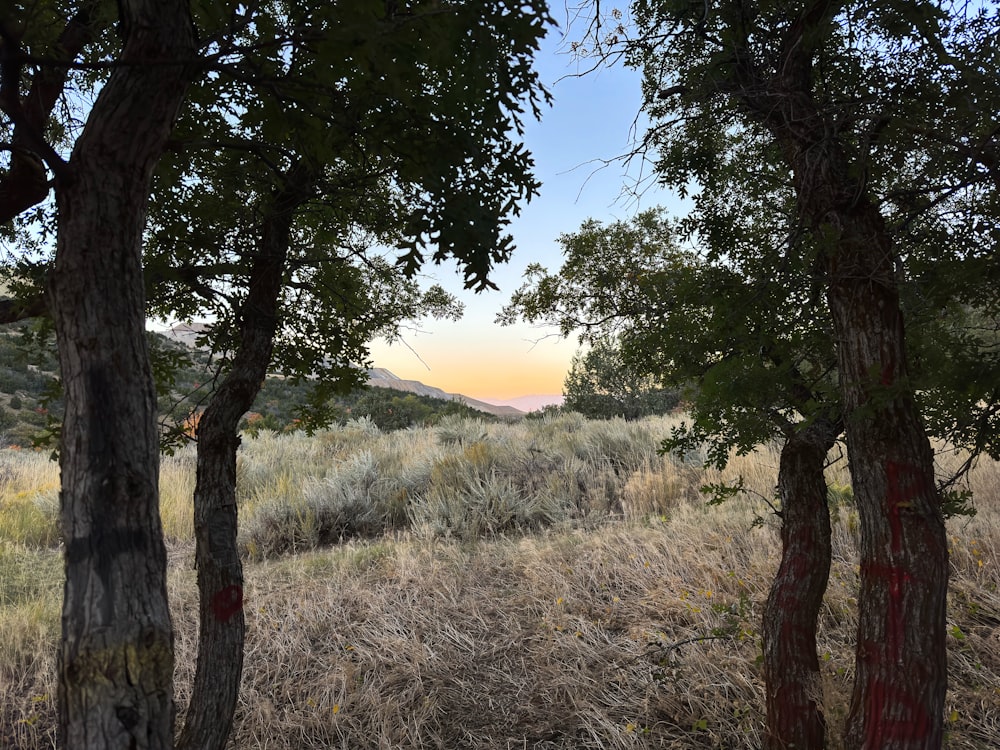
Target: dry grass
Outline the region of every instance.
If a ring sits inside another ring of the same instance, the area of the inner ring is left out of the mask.
[[[763,728],[758,621],[778,554],[777,526],[770,515],[760,527],[752,523],[767,507],[752,495],[710,509],[697,494],[697,486],[715,478],[657,459],[626,463],[620,454],[604,461],[604,474],[587,474],[602,462],[596,444],[613,456],[630,433],[616,432],[598,440],[583,424],[560,431],[536,439],[559,441],[566,462],[549,461],[555,478],[538,486],[553,495],[581,477],[604,481],[601,503],[613,496],[626,517],[595,513],[567,518],[540,532],[474,539],[406,530],[252,564],[247,568],[247,659],[232,748],[738,748],[759,746]],[[949,521],[953,568],[949,613],[951,690],[947,702],[949,749],[1000,746],[1000,559],[1000,468],[984,463],[971,478],[980,498],[978,517]],[[366,474],[350,446],[362,443],[383,468],[367,477],[392,484],[385,474],[392,465],[416,483],[438,470],[443,475],[521,455],[502,430],[484,435],[481,425],[455,424],[435,436],[400,434],[394,448],[362,427],[351,437],[336,432],[315,441],[310,453],[295,464],[306,443],[248,444],[244,457],[244,518],[273,506],[280,491],[301,503],[331,475]],[[0,585],[5,595],[0,623],[0,745],[34,750],[51,746],[60,564],[56,552],[6,546]],[[820,624],[820,645],[833,747],[848,704],[852,677],[857,579],[856,554],[857,518],[845,489],[835,506],[834,569]],[[185,705],[194,666],[196,597],[191,543],[181,536],[171,543],[170,588],[177,630],[178,704]],[[733,462],[754,490],[768,496],[774,487],[777,455],[764,450]],[[406,453],[431,457],[425,477]],[[308,480],[290,488],[309,462]],[[653,445],[660,425],[645,425]],[[28,570],[50,570],[51,576],[27,577]],[[831,484],[846,487],[841,467]],[[258,454],[271,468],[253,465]]]
[[[51,461],[48,453],[16,449],[0,449],[0,539],[9,543],[40,547],[50,546],[58,542],[58,502],[59,480],[58,466]]]

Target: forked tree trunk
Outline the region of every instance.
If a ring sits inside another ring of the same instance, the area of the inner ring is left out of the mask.
[[[826,244],[827,298],[833,321],[851,475],[861,526],[859,624],[856,651],[856,675],[846,734],[848,750],[929,750],[942,747],[944,702],[947,686],[945,627],[948,563],[944,524],[934,477],[933,456],[907,376],[904,326],[896,285],[895,253],[879,210],[857,187],[841,145],[815,129],[816,140],[787,143],[804,218]],[[800,98],[799,127],[816,113]]]
[[[61,445],[61,524],[65,547],[65,583],[59,663],[59,725],[61,746],[69,750],[170,748],[174,742],[173,635],[166,593],[166,562],[158,506],[158,439],[155,395],[146,345],[141,254],[141,239],[152,170],[169,135],[187,85],[184,63],[193,59],[195,47],[187,3],[176,0],[120,0],[126,37],[121,61],[97,99],[68,164],[57,178],[58,244],[50,291],[66,402]]]
[[[818,419],[788,437],[781,451],[778,481],[782,510],[782,559],[764,609],[762,629],[767,722],[766,750],[822,750],[826,745],[826,727],[820,671],[816,648],[817,619],[827,585],[831,561],[831,530],[824,473],[826,457],[837,439],[839,427],[824,419]]]
[[[242,310],[239,346],[229,372],[213,396],[198,424],[197,472],[194,499],[197,573],[200,605],[199,647],[195,680],[178,750],[222,750],[226,745],[231,729],[242,671],[245,630],[243,606],[243,572],[237,544],[236,470],[239,420],[252,405],[268,372],[278,320],[280,298],[294,212],[313,192],[312,177],[300,166],[289,168],[284,186],[264,209],[258,252],[251,262],[249,289]]]
[[[948,563],[944,524],[934,477],[933,456],[907,376],[904,327],[895,278],[895,254],[881,214],[866,196],[859,194],[840,144],[820,139],[788,145],[804,217],[828,248],[826,253],[827,299],[832,315],[851,475],[861,526],[859,624],[856,651],[856,677],[845,737],[849,750],[929,750],[942,747],[944,702],[947,686],[945,627]]]
[[[927,750],[942,746],[944,700],[947,686],[945,628],[948,563],[943,520],[934,479],[933,458],[907,376],[904,327],[896,286],[896,254],[880,212],[868,196],[864,166],[848,154],[833,115],[823,110],[814,95],[813,61],[823,28],[841,6],[817,0],[805,5],[785,32],[773,77],[762,77],[749,51],[737,56],[733,91],[774,137],[792,171],[800,221],[811,230],[825,259],[827,301],[831,312],[852,481],[861,520],[859,626],[856,656],[857,672],[846,734],[848,750]]]

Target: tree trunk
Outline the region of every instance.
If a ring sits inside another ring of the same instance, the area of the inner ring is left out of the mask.
[[[781,450],[778,485],[782,506],[782,560],[765,605],[762,625],[767,721],[766,750],[822,750],[825,746],[826,723],[824,717],[821,679],[816,649],[817,619],[827,585],[831,561],[831,531],[824,471],[826,457],[836,440],[840,428],[826,420],[818,419],[790,435]]]
[[[849,750],[925,750],[942,747],[944,702],[947,685],[945,627],[948,563],[944,524],[934,477],[933,456],[907,376],[904,325],[896,286],[895,251],[879,211],[856,184],[840,144],[820,137],[812,142],[785,143],[790,154],[803,217],[826,246],[827,298],[833,321],[852,483],[861,521],[859,623],[856,657],[857,671],[846,735]]]
[[[904,326],[896,284],[895,252],[881,214],[854,179],[841,144],[823,136],[808,105],[791,108],[807,119],[797,121],[804,131],[812,121],[815,140],[786,141],[803,217],[826,248],[827,300],[832,315],[852,483],[861,521],[859,620],[856,660],[857,671],[846,735],[849,750],[925,750],[942,747],[944,702],[947,685],[945,627],[948,563],[944,524],[934,477],[933,456],[907,376]]]
[[[934,476],[933,457],[907,377],[903,320],[894,281],[891,247],[877,209],[863,201],[849,218],[851,231],[830,261],[828,299],[834,322],[845,411],[850,415],[846,425],[851,474],[861,522],[859,624],[856,658],[857,673],[847,727],[847,747],[869,750],[910,750],[940,748],[943,740],[943,710],[947,685],[946,642],[946,605],[948,562],[945,530]]]
[[[243,573],[237,545],[236,455],[240,440],[237,430],[240,418],[252,405],[267,373],[277,328],[280,298],[294,212],[312,194],[313,180],[303,167],[289,168],[284,186],[263,213],[259,251],[252,261],[248,294],[242,307],[240,344],[226,378],[214,394],[198,425],[197,479],[194,500],[200,619],[198,660],[190,704],[178,746],[179,750],[223,750],[230,734],[242,671],[245,626],[243,610]]]
[[[141,239],[152,170],[168,137],[187,85],[186,70],[176,62],[193,60],[195,47],[187,4],[178,0],[121,0],[123,21],[128,31],[121,61],[96,101],[70,161],[57,179],[58,239],[55,265],[50,282],[66,407],[61,440],[61,518],[66,574],[59,659],[59,726],[61,746],[73,750],[97,748],[171,748],[173,740],[173,635],[166,593],[166,559],[158,507],[158,439],[155,396],[146,343],[141,254]]]

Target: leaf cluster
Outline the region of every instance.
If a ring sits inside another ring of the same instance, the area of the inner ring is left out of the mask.
[[[823,297],[815,295],[812,276],[781,268],[766,235],[757,234],[751,225],[734,221],[727,229],[731,253],[700,252],[701,235],[687,233],[684,223],[666,218],[662,211],[648,211],[626,221],[605,225],[588,220],[577,233],[561,237],[565,262],[556,274],[535,266],[500,317],[503,323],[521,318],[558,326],[564,334],[578,330],[582,341],[600,346],[610,339],[628,372],[637,378],[651,378],[659,387],[682,391],[694,422],[682,425],[667,442],[668,449],[684,453],[710,440],[712,461],[724,464],[732,448],[744,451],[794,428],[800,418],[816,418],[836,409],[831,342],[825,328],[815,322],[823,316]]]
[[[205,342],[223,359],[237,348],[252,275],[276,196],[301,192],[293,211],[273,369],[293,377],[322,378],[322,388],[348,387],[367,358],[367,342],[376,336],[398,337],[408,321],[427,315],[457,316],[461,307],[439,288],[423,289],[414,278],[424,262],[455,258],[470,288],[486,289],[494,264],[507,260],[513,247],[505,225],[538,190],[531,157],[520,142],[525,117],[536,117],[549,98],[531,64],[550,19],[545,0],[469,2],[433,0],[388,3],[376,0],[349,3],[198,0],[191,5],[200,47],[191,65],[193,81],[157,174],[149,207],[145,254],[149,313],[172,320],[210,320]],[[70,72],[68,79],[51,78],[62,102],[47,118],[49,147],[70,149],[90,101],[113,67],[120,42],[114,5],[98,0],[30,3],[2,14],[2,59],[11,63],[4,79],[23,97],[54,71]],[[12,274],[25,295],[38,297],[51,252],[52,206],[44,203],[4,231],[15,247],[10,266],[31,255],[30,269],[22,263]],[[67,56],[59,45],[67,29],[79,20],[87,28],[79,54]],[[14,141],[15,117],[0,118],[0,140]]]

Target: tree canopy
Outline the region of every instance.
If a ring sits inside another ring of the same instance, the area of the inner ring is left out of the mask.
[[[680,401],[679,390],[658,387],[653,376],[636,374],[634,369],[625,364],[615,340],[599,339],[593,341],[588,348],[577,353],[574,357],[563,387],[564,408],[594,419],[605,419],[617,417],[633,420],[646,416],[668,413],[677,407]]]
[[[734,223],[729,225],[731,243],[726,252],[684,241],[684,223],[667,217],[662,210],[649,210],[629,220],[605,224],[590,220],[575,233],[561,236],[565,262],[557,272],[534,265],[525,272],[526,281],[500,316],[501,323],[517,318],[556,325],[566,335],[576,331],[584,342],[599,342],[610,336],[617,342],[624,368],[635,378],[652,377],[661,387],[682,391],[691,420],[677,429],[668,445],[684,452],[709,440],[711,462],[724,466],[733,448],[743,452],[790,431],[802,416],[815,417],[819,408],[837,410],[832,345],[824,320],[825,306],[811,273],[795,273],[791,261],[782,270],[771,234]]]

